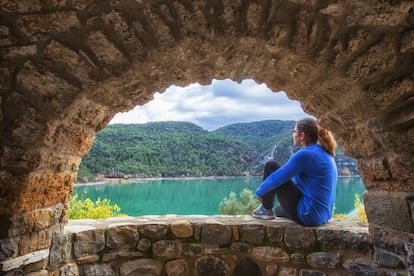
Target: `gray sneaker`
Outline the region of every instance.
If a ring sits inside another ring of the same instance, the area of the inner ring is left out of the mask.
[[[253,209],[252,215],[253,217],[258,218],[264,219],[266,220],[270,220],[275,218],[274,213],[272,209],[265,209],[261,203],[254,211]]]

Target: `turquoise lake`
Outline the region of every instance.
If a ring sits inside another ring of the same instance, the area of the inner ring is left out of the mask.
[[[228,197],[231,191],[235,192],[238,198],[240,192],[245,188],[254,191],[261,182],[261,178],[227,178],[223,179],[198,178],[194,179],[182,179],[142,180],[135,182],[108,184],[99,184],[77,185],[74,188],[73,194],[78,194],[80,198],[89,198],[93,201],[106,198],[110,200],[110,204],[116,204],[121,208],[121,212],[130,216],[175,214],[180,215],[213,215],[220,214],[218,207],[220,202],[226,197]],[[338,179],[336,202],[336,213],[349,213],[353,211],[354,205],[355,194],[361,195],[365,190],[362,180],[358,177],[347,177]]]

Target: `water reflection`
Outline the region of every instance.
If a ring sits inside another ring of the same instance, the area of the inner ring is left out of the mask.
[[[131,216],[172,214],[187,215],[191,214],[210,215],[219,214],[218,207],[223,198],[229,196],[230,191],[236,192],[237,197],[244,187],[254,191],[261,182],[261,178],[231,178],[227,179],[185,179],[163,180],[151,180],[127,183],[76,186],[73,194],[77,194],[81,197],[88,197],[94,201],[98,198],[106,198],[110,199],[111,204],[118,204],[122,212]],[[350,213],[354,208],[354,203],[355,193],[361,195],[365,190],[361,179],[357,177],[350,178],[340,178],[338,182],[336,203],[337,213]]]

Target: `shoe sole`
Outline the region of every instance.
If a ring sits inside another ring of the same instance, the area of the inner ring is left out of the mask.
[[[271,220],[276,218],[274,216],[258,215],[252,214],[253,217],[262,219],[267,220]]]

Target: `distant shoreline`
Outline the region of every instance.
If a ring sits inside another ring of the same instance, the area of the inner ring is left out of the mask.
[[[106,178],[102,181],[90,182],[83,183],[77,182],[73,185],[78,186],[106,184],[128,183],[135,182],[159,180],[184,180],[205,179],[220,179],[241,178],[252,178],[261,177],[259,176],[203,176],[201,177],[158,177],[136,178],[130,178],[126,179],[122,178]]]
[[[74,183],[74,186],[85,186],[92,185],[113,184],[117,184],[148,181],[161,180],[184,180],[207,179],[219,179],[242,178],[261,178],[261,176],[203,176],[201,177],[159,177],[137,178],[130,178],[126,179],[122,178],[106,178],[102,181],[90,182],[83,183],[79,182]],[[360,175],[341,175],[337,176],[340,178],[344,178],[348,177],[351,178],[356,177],[360,177]]]

